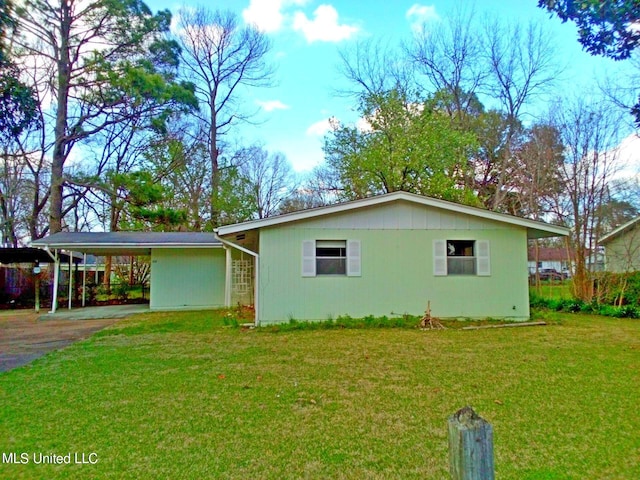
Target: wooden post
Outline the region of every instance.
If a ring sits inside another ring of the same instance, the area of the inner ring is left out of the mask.
[[[453,480],[494,480],[493,435],[491,425],[476,414],[472,408],[468,406],[458,411],[448,419],[449,443],[450,473]]]

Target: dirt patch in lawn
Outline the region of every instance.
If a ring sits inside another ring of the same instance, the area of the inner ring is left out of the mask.
[[[63,348],[75,342],[88,337],[95,332],[115,323],[119,319],[65,320],[38,320],[40,315],[30,312],[3,312],[0,316],[0,372],[4,372],[28,363],[50,351]]]

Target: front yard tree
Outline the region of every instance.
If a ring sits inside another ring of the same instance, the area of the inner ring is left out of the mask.
[[[179,13],[180,18],[178,34],[182,48],[182,59],[184,74],[196,83],[196,91],[202,106],[202,113],[199,119],[208,127],[207,148],[210,164],[211,186],[211,226],[218,226],[221,222],[221,213],[218,203],[221,196],[223,169],[226,165],[222,163],[223,138],[233,124],[247,120],[249,116],[243,112],[239,105],[239,94],[241,89],[249,87],[269,86],[274,71],[265,59],[272,46],[266,35],[252,26],[240,26],[236,15],[232,12],[210,11],[204,8],[192,9],[184,8]]]
[[[53,138],[46,143],[51,144],[51,172],[49,234],[62,230],[64,210],[65,165],[75,145],[94,136],[108,126],[127,120],[127,110],[120,107],[128,101],[144,101],[154,97],[159,103],[178,96],[189,97],[188,89],[174,82],[171,70],[177,63],[177,44],[166,39],[165,34],[169,28],[171,16],[167,10],[154,15],[141,0],[100,0],[89,2],[77,0],[61,0],[53,2],[41,0],[23,0],[16,9],[22,33],[13,43],[34,63],[39,66],[42,76],[36,88],[46,90],[52,104],[51,111],[52,118],[47,123],[52,125]]]
[[[575,252],[573,279],[574,295],[587,303],[593,299],[593,286],[589,270],[590,264],[596,259],[602,219],[601,212],[609,197],[609,182],[618,167],[618,152],[614,147],[618,145],[619,119],[612,110],[603,105],[587,105],[579,100],[571,104],[559,105],[552,118],[564,148],[564,159],[561,165],[560,178],[564,188],[556,198],[554,212],[563,223],[572,227],[569,242],[570,251]]]
[[[365,121],[364,125],[344,126],[336,124],[334,129],[325,140],[325,154],[328,167],[339,180],[343,196],[348,199],[362,198],[376,194],[387,193],[400,190],[463,203],[476,203],[476,198],[472,191],[463,186],[468,159],[474,147],[473,135],[461,132],[452,126],[450,116],[438,109],[433,101],[411,101],[401,92],[393,90],[386,93],[366,96],[361,107],[361,115]]]

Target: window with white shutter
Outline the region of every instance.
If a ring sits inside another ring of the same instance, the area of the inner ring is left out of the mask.
[[[433,246],[434,276],[462,275],[490,276],[490,256],[489,241],[485,240],[434,240]]]
[[[304,240],[302,247],[302,277],[312,277],[326,275],[361,276],[361,244],[359,240]]]

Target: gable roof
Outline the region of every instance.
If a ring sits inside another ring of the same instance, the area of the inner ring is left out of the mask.
[[[212,232],[60,232],[32,242],[32,245],[52,249],[63,249],[100,255],[149,255],[152,248],[202,248],[223,247],[221,243]]]
[[[225,235],[300,221],[343,212],[355,211],[359,209],[401,201],[463,214],[526,228],[528,238],[540,238],[556,236],[566,236],[570,232],[567,228],[496,212],[405,192],[398,191],[386,194],[348,202],[305,210],[221,227],[215,230],[218,235]]]
[[[533,247],[528,247],[528,261],[562,261],[575,260],[575,251],[562,247],[538,247],[537,258],[536,257],[536,249]]]
[[[632,229],[638,224],[640,223],[640,217],[638,217],[622,225],[600,239],[600,244],[605,244]]]

